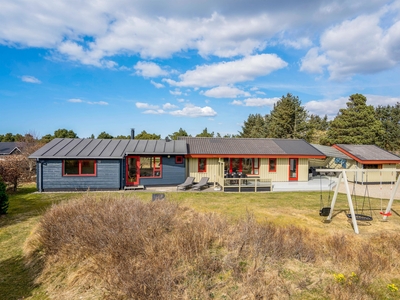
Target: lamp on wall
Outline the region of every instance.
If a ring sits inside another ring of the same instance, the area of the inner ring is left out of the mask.
[[[166,156],[169,158],[170,158],[170,155]]]

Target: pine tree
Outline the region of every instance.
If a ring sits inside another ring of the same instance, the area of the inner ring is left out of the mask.
[[[206,127],[202,132],[202,133],[196,135],[196,137],[214,137],[214,132],[209,133]]]
[[[143,131],[135,136],[135,139],[140,140],[159,140],[161,137],[161,135],[158,135],[154,133],[153,134],[149,133],[147,133],[144,129]]]
[[[242,132],[239,132],[239,136],[243,138],[263,138],[267,137],[267,120],[268,116],[264,117],[262,115],[258,114],[250,114],[248,118],[244,123],[242,127]]]
[[[8,206],[9,205],[8,200],[8,196],[6,192],[6,185],[3,180],[1,176],[0,179],[0,215],[7,214]]]
[[[381,121],[384,129],[384,133],[381,137],[380,142],[383,148],[389,151],[396,151],[400,150],[400,101],[394,106],[378,106],[375,111],[377,119]]]
[[[179,130],[175,132],[168,136],[173,140],[177,140],[179,136],[180,137],[187,137],[189,136],[187,132],[181,128],[179,128]]]
[[[373,106],[366,104],[367,100],[366,97],[361,94],[354,94],[349,97],[349,101],[347,103],[347,108],[339,110],[339,113],[331,123],[326,136],[326,144],[330,145],[337,144],[372,144],[381,145],[380,138],[384,133],[382,124],[375,116],[375,111]]]
[[[283,97],[276,103],[271,111],[268,127],[268,137],[275,138],[302,139],[310,140],[310,132],[309,127],[307,122],[307,118],[308,114],[305,108],[301,106],[301,102],[298,97],[289,93],[285,96],[281,96]]]
[[[97,139],[113,139],[114,137],[106,132],[104,131],[102,132],[98,135]]]

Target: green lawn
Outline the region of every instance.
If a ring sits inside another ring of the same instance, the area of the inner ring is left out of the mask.
[[[312,192],[254,193],[189,192],[171,192],[165,193],[167,199],[181,204],[202,212],[222,214],[233,220],[245,217],[247,213],[251,213],[260,221],[266,220],[283,225],[293,224],[306,227],[321,233],[343,231],[351,234],[353,230],[343,214],[338,214],[331,224],[326,224],[318,214],[320,207],[320,192]],[[84,193],[35,193],[35,185],[26,185],[19,189],[17,193],[10,195],[8,215],[0,217],[0,299],[42,299],[46,298],[44,293],[40,286],[35,286],[23,261],[23,250],[24,242],[37,223],[45,210],[55,203],[73,198],[79,197]],[[396,215],[387,223],[379,222],[379,200],[375,199],[371,203],[377,210],[373,212],[376,218],[371,226],[361,228],[360,232],[368,236],[378,231],[389,230],[400,230],[400,218]],[[115,192],[120,195],[139,198],[145,201],[151,201],[152,194],[148,192],[139,192]],[[344,195],[339,195],[337,206],[338,210],[347,208],[347,202]],[[326,192],[323,197],[327,203],[328,192]],[[396,209],[396,202],[393,208]]]
[[[17,193],[9,195],[9,206],[8,215],[0,217],[0,299],[19,299],[32,297],[29,299],[42,299],[45,297],[40,288],[34,285],[28,271],[24,266],[23,257],[23,244],[38,221],[43,212],[54,203],[79,195],[71,193],[40,194],[35,193],[36,189],[34,185],[28,185],[19,189]]]

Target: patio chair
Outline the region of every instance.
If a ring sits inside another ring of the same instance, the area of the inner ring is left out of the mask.
[[[193,177],[187,177],[184,183],[180,184],[177,186],[177,190],[186,190],[188,188],[192,187],[193,183],[195,178]]]
[[[195,183],[192,187],[193,190],[200,190],[204,187],[208,187],[208,182],[209,178],[207,177],[202,177],[200,181],[196,184]]]

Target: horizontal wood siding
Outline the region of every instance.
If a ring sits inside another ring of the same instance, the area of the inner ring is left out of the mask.
[[[283,182],[288,181],[288,172],[289,160],[286,158],[277,158],[276,163],[276,172],[269,172],[269,159],[263,159],[265,158],[261,159],[260,160],[260,177],[263,178],[271,179],[272,181]]]
[[[92,190],[105,189],[121,189],[120,180],[121,160],[97,160],[97,176],[62,176],[62,160],[42,160],[42,186],[44,191],[49,190],[77,190],[88,189]]]
[[[185,164],[185,160],[180,164],[176,164],[175,160],[175,156],[171,156],[170,158],[166,157],[162,157],[162,174],[161,178],[140,178],[140,185],[150,186],[165,185],[176,185],[180,184],[184,182],[186,178]]]
[[[265,158],[259,158],[259,175],[254,175],[256,177],[259,177],[263,179],[271,179],[272,181],[285,182],[289,181],[289,159],[285,158],[277,158],[276,172],[269,172],[269,159]],[[188,159],[189,163],[189,176],[195,177],[195,181],[197,182],[203,177],[209,177],[211,182],[217,180],[219,172],[219,164],[217,158],[207,158],[207,172],[197,172],[198,168],[198,158]],[[299,174],[299,181],[308,181],[308,159],[300,158],[298,168]],[[252,174],[249,177],[253,176]]]
[[[198,160],[197,158],[193,158],[188,160],[189,162],[189,176],[195,178],[195,182],[199,182],[202,177],[207,177],[209,178],[209,182],[214,182],[219,179],[218,178],[219,170],[219,165],[218,158],[207,158],[207,163],[206,172],[198,172]]]

